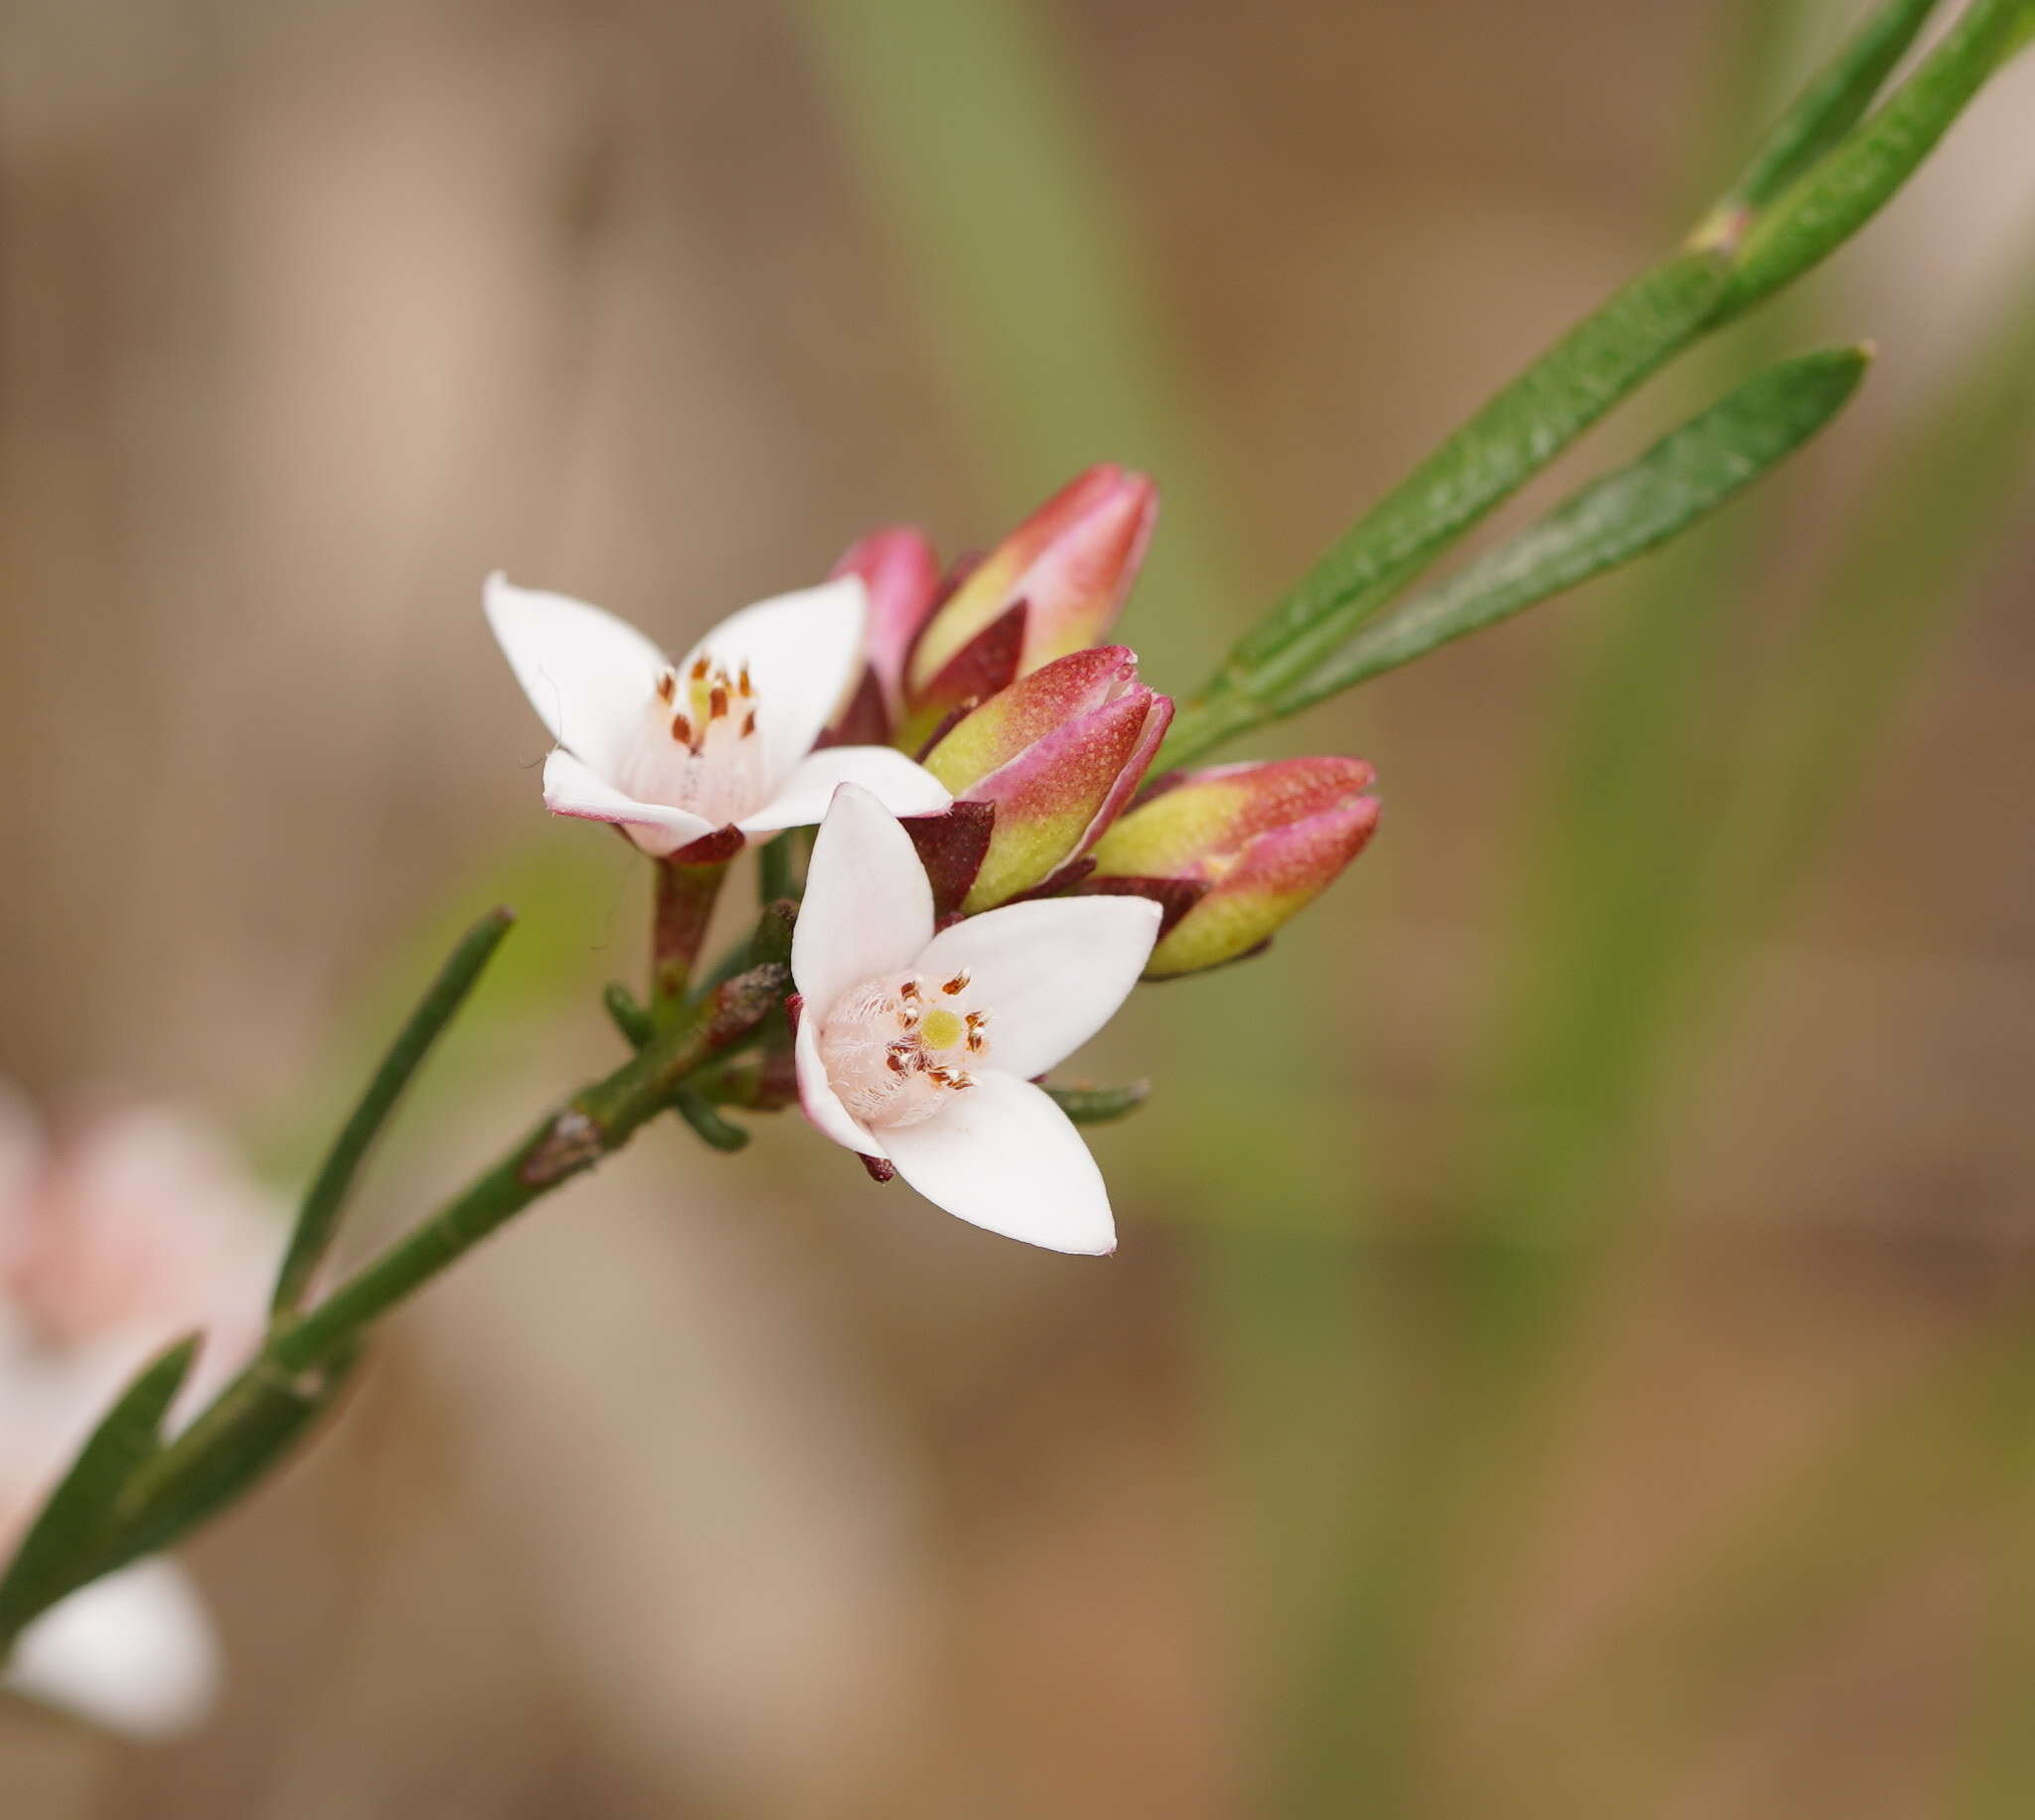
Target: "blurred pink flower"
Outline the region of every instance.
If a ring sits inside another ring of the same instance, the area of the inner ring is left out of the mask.
[[[252,1354],[264,1326],[267,1292],[286,1232],[280,1209],[248,1182],[233,1155],[201,1127],[165,1110],[140,1108],[100,1114],[56,1142],[47,1142],[21,1100],[0,1087],[0,1554],[11,1549],[96,1420],[139,1368],[179,1335],[203,1328],[205,1345],[170,1421],[177,1427]],[[181,1569],[160,1560],[139,1563],[78,1592],[25,1631],[7,1668],[6,1686],[114,1729],[149,1737],[180,1731],[202,1719],[218,1688],[218,1649],[208,1617]]]

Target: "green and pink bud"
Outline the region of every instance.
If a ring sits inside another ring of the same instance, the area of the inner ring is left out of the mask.
[[[964,879],[947,852],[946,893],[969,915],[1039,890],[1059,888],[1086,866],[1085,856],[1137,789],[1173,716],[1173,701],[1139,682],[1135,655],[1121,646],[1072,652],[1007,686],[955,722],[926,755],[923,766],[956,798],[955,838],[969,826],[981,831],[979,859]],[[932,831],[946,818],[920,825]]]
[[[995,663],[1011,667],[994,686],[1030,674],[1058,659],[1092,645],[1109,631],[1133,583],[1149,543],[1157,514],[1157,490],[1147,477],[1105,463],[1087,470],[1026,519],[1010,536],[964,574],[925,624],[910,654],[905,692],[915,700],[944,693],[938,686],[943,674],[965,660],[970,648],[987,639],[999,644]],[[1015,614],[1015,627],[998,625]]]
[[[1368,841],[1377,824],[1380,803],[1366,793],[1375,773],[1364,761],[1334,757],[1309,757],[1181,772],[1158,781],[1151,793],[1112,826],[1094,849],[1095,870],[1077,885],[1082,892],[1144,895],[1160,902],[1166,914],[1145,978],[1162,979],[1204,970],[1251,953],[1331,882]]]

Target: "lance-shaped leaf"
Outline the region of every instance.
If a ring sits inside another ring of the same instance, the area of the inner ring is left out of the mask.
[[[1747,217],[1769,205],[1858,122],[1938,5],[1939,0],[1890,0],[1859,27],[1841,51],[1813,76],[1698,230],[1697,241],[1736,237]]]
[[[252,1488],[279,1463],[284,1453],[337,1398],[359,1357],[358,1342],[344,1346],[322,1367],[290,1377],[265,1360],[258,1361],[185,1432],[145,1461],[123,1489],[114,1511],[115,1527],[91,1570],[94,1577],[166,1548]]]
[[[1892,96],[1785,193],[1751,228],[1737,254],[1737,271],[1721,322],[1800,276],[1849,238],[1899,191],[1988,78],[2010,56],[2035,11],[2029,0],[1973,0],[1954,26]]]
[[[139,1469],[160,1451],[162,1422],[187,1378],[201,1343],[198,1335],[185,1336],[155,1358],[134,1379],[97,1425],[31,1526],[0,1585],[0,1650],[32,1618],[86,1577],[85,1566],[99,1553],[112,1525],[116,1503]]]
[[[1722,254],[1699,250],[1677,257],[1642,276],[1584,321],[1454,434],[1319,560],[1278,607],[1240,642],[1221,676],[1250,694],[1269,697],[1340,644],[1398,583],[1500,503],[1699,333],[1726,293],[1730,275]]]
[[[1289,712],[1414,660],[1654,548],[1725,503],[1825,425],[1853,393],[1869,362],[1866,350],[1845,348],[1815,352],[1771,368],[1669,434],[1630,465],[1589,484],[1524,531],[1359,632],[1347,645],[1277,698],[1278,712]]]

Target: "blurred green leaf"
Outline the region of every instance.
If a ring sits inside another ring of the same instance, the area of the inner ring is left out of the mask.
[[[1847,45],[1810,79],[1694,236],[1700,243],[1729,234],[1745,215],[1765,208],[1856,124],[1939,4],[1939,0],[1891,0],[1859,28]]]
[[[296,1306],[330,1245],[358,1170],[418,1067],[465,1000],[514,922],[513,912],[496,908],[467,930],[385,1053],[355,1109],[334,1141],[304,1197],[272,1294],[271,1309],[286,1312]]]
[[[1757,711],[1746,768],[1764,781],[1732,828],[1731,876],[1721,883],[1720,916],[1770,908],[1806,865],[1831,815],[1864,778],[1895,704],[1925,660],[1927,647],[1968,603],[1972,572],[1991,546],[2035,466],[2035,259],[2031,257],[1953,377],[1892,439],[1893,451],[1850,519],[1859,529],[1825,582],[1787,669],[1775,673]]]
[[[640,1049],[655,1035],[655,1028],[650,1016],[627,986],[618,982],[610,982],[603,989],[602,998],[603,1006],[615,1027],[632,1048]]]
[[[101,1419],[25,1536],[0,1586],[0,1658],[7,1643],[30,1620],[81,1581],[112,1527],[117,1500],[139,1469],[160,1450],[161,1424],[188,1376],[203,1340],[197,1333],[178,1340],[143,1369]]]
[[[1161,475],[1168,499],[1166,532],[1156,539],[1131,613],[1164,610],[1168,646],[1190,662],[1218,649],[1223,608],[1239,591],[1229,487],[1174,351],[1175,334],[1141,257],[1136,168],[1111,156],[1105,113],[1083,103],[1081,76],[1050,10],[1019,0],[811,0],[802,10],[820,73],[884,224],[908,254],[925,345],[960,407],[956,448],[1015,509],[1028,505],[1082,466],[1105,456]]]
[[[1439,585],[1405,602],[1368,628],[1277,701],[1285,714],[1418,658],[1652,549],[1727,502],[1824,426],[1851,395],[1869,364],[1866,351],[1850,348],[1814,352],[1762,373],[1708,410],[1674,430],[1633,463],[1588,485],[1524,531]]]
[[[1073,1124],[1080,1125],[1104,1124],[1119,1120],[1138,1110],[1150,1096],[1151,1082],[1143,1080],[1111,1087],[1074,1087],[1048,1086],[1045,1091]]]

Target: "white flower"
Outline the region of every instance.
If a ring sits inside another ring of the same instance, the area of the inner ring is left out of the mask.
[[[837,792],[818,834],[794,939],[791,970],[803,999],[795,1054],[801,1101],[810,1120],[835,1142],[889,1163],[924,1196],[966,1221],[1019,1240],[1065,1252],[1100,1254],[1114,1250],[1114,1223],[1101,1175],[1077,1130],[1033,1081],[1090,1038],[1116,1010],[1144,969],[1157,937],[1161,907],[1140,897],[1100,896],[1022,902],[974,916],[935,935],[931,890],[910,838],[875,797],[850,783]]]
[[[812,750],[862,665],[868,594],[857,576],[756,603],[720,622],[675,665],[635,627],[596,607],[563,596],[514,587],[498,572],[485,585],[485,612],[519,682],[557,743],[545,767],[545,802],[553,813],[617,824],[647,854],[665,856],[730,825],[749,836],[817,823],[842,781],[862,784],[897,815],[931,815],[949,807],[950,795],[920,766],[888,747],[843,746]]]
[[[189,1730],[204,1718],[216,1700],[221,1673],[219,1649],[211,1621],[187,1576],[171,1562],[148,1559],[81,1588],[30,1624],[18,1640],[4,1680],[10,1690],[75,1714],[107,1729],[142,1739],[167,1738]]]
[[[49,1144],[26,1107],[0,1083],[0,1562],[4,1562],[84,1438],[138,1369],[180,1333],[205,1328],[206,1344],[169,1421],[174,1429],[252,1352],[262,1332],[264,1301],[287,1228],[210,1134],[167,1111],[143,1108],[94,1117],[63,1143]],[[79,1590],[37,1618],[18,1639],[0,1685],[141,1738],[166,1736],[195,1724],[213,1704],[220,1679],[219,1647],[211,1621],[189,1580],[171,1562],[144,1561]]]

